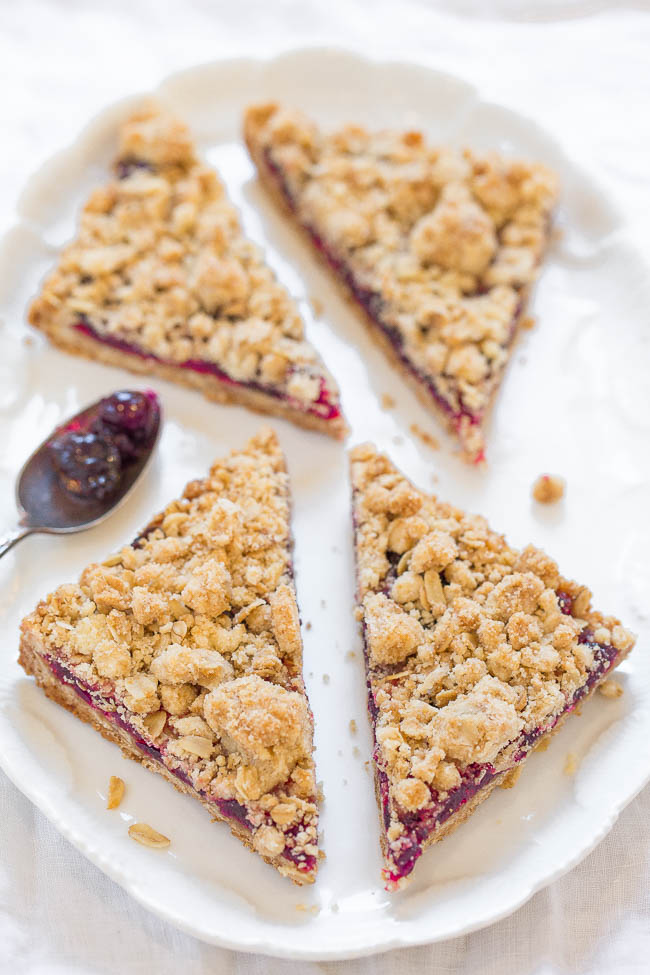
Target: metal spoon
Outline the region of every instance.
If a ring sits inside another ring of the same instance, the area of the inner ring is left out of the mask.
[[[157,397],[155,403],[157,410],[154,426],[141,455],[123,466],[116,490],[108,496],[101,498],[81,498],[69,493],[63,485],[48,446],[54,437],[76,423],[83,427],[90,417],[97,412],[102,400],[97,401],[55,429],[27,460],[18,477],[16,487],[16,501],[19,515],[18,524],[0,539],[0,558],[22,539],[33,533],[64,534],[79,532],[94,526],[106,518],[111,511],[124,502],[148,464],[159,437],[161,426],[161,411]]]

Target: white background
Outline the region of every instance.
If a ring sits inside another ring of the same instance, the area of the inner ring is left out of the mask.
[[[340,44],[367,53],[418,61],[454,72],[477,84],[482,94],[534,116],[605,182],[625,212],[637,242],[647,247],[650,206],[650,66],[650,10],[647,5],[582,2],[402,2],[244,2],[103,0],[99,2],[5,2],[0,4],[0,119],[3,136],[0,157],[0,232],[11,223],[13,204],[26,176],[56,149],[71,140],[88,118],[109,101],[150,87],[172,70],[217,57],[268,54],[303,44]],[[579,868],[535,898],[511,918],[483,932],[439,946],[354,962],[317,966],[236,955],[199,944],[147,914],[70,847],[0,774],[0,972],[55,973],[228,972],[446,972],[518,973],[647,971],[650,952],[650,794],[648,790],[628,808],[611,834]]]

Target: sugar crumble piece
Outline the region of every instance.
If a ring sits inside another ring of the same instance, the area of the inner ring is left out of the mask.
[[[382,409],[386,410],[390,410],[394,408],[396,404],[394,397],[388,393],[383,393],[381,397],[381,403]]]
[[[125,783],[120,777],[114,776],[110,776],[106,807],[109,811],[118,808],[123,798],[125,791]]]
[[[356,719],[351,719],[349,723],[349,727],[350,733],[354,735],[355,734],[357,733],[357,724],[355,720]]]
[[[312,624],[309,620],[305,625],[305,629],[309,631],[310,630],[312,629]]]
[[[613,679],[607,679],[599,687],[600,694],[605,697],[611,699],[615,699],[621,697],[624,692],[623,686],[617,681]]]
[[[313,296],[310,299],[310,304],[313,312],[316,317],[320,317],[324,311],[324,307],[323,303],[319,297]]]
[[[574,752],[569,752],[566,757],[563,771],[565,775],[570,776],[574,776],[578,768],[578,758]]]
[[[523,330],[530,330],[534,328],[536,324],[536,321],[534,317],[530,315],[526,315],[521,319],[520,324],[520,328]]]
[[[540,503],[544,504],[557,502],[564,496],[565,490],[565,480],[556,475],[544,474],[538,477],[533,486],[532,491],[533,498]]]
[[[143,823],[134,823],[128,828],[128,833],[131,838],[140,844],[147,847],[155,849],[163,849],[169,847],[171,842],[169,838],[155,830],[147,824]]]
[[[416,423],[411,423],[410,428],[409,428],[412,434],[418,437],[423,444],[433,450],[436,450],[440,449],[440,442],[432,435],[423,429]]]
[[[515,785],[521,775],[523,768],[522,764],[515,766],[506,773],[501,781],[500,786],[503,789],[510,789]]]
[[[322,680],[325,685],[328,685],[330,682],[330,677],[329,673],[324,673],[322,676]]]

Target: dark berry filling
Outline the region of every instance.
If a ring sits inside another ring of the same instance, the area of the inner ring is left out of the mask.
[[[102,499],[112,496],[119,488],[123,475],[130,465],[140,460],[153,445],[160,420],[160,409],[155,392],[120,391],[104,399],[58,430],[47,446],[62,485],[69,494],[80,499]]]
[[[124,157],[115,163],[115,170],[116,174],[119,179],[125,179],[130,176],[133,172],[142,171],[147,171],[154,172],[155,170],[152,164],[144,160],[134,157]]]
[[[294,409],[314,415],[325,420],[333,420],[341,417],[340,409],[332,399],[332,395],[324,378],[320,377],[320,389],[318,399],[307,407],[298,400],[281,392],[277,388],[254,381],[242,383],[228,375],[214,363],[206,360],[191,359],[178,363],[160,358],[131,343],[126,342],[113,336],[101,334],[87,319],[83,317],[72,326],[83,334],[111,347],[143,359],[161,362],[166,365],[188,369],[200,373],[214,375],[220,382],[231,385],[242,385],[288,403]]]
[[[102,401],[94,427],[107,430],[116,442],[123,461],[138,459],[146,449],[155,433],[158,416],[158,412],[155,394],[150,392],[120,391]]]

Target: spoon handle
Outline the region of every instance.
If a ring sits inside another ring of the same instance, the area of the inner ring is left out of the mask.
[[[35,529],[31,527],[27,527],[19,525],[4,534],[0,539],[0,558],[6,554],[14,545],[28,535],[33,533]]]

